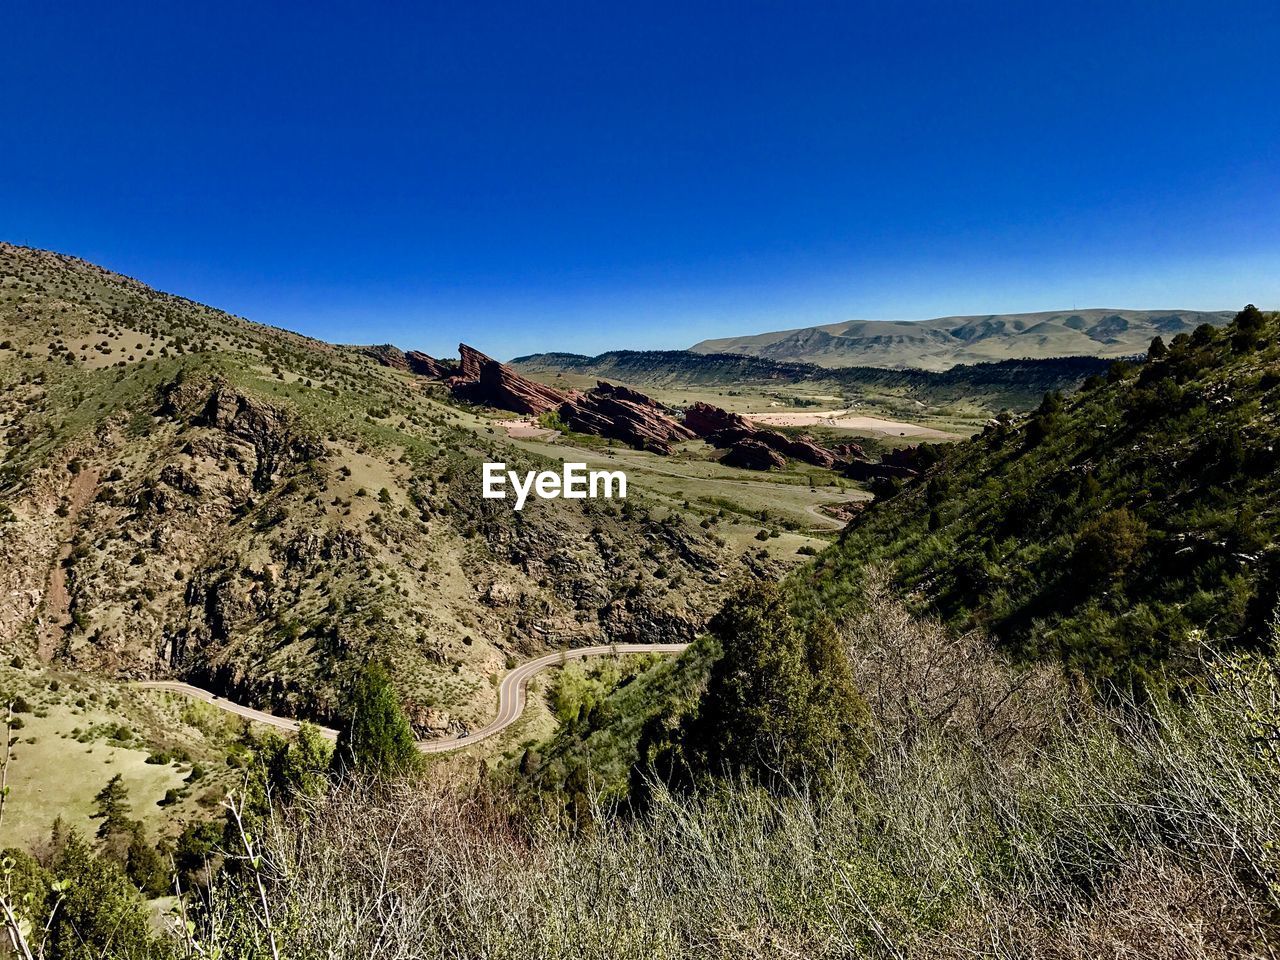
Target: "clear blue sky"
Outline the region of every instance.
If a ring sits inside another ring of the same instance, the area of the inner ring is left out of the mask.
[[[259,320],[344,342],[388,341],[447,355],[461,338],[502,357],[532,351],[685,346],[705,337],[863,318],[903,318],[1085,306],[1237,308],[1248,300],[1280,308],[1280,3],[1267,2],[1130,2],[560,3],[7,3],[0,12],[0,238],[78,254],[156,285]]]

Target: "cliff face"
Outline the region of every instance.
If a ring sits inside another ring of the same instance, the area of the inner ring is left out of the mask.
[[[523,414],[538,415],[554,410],[569,399],[569,395],[524,377],[506,365],[487,356],[464,344],[459,344],[460,360],[457,374],[447,380],[454,395],[467,401]]]
[[[668,455],[671,443],[694,438],[694,432],[678,422],[655,400],[637,391],[600,381],[595,388],[580,397],[569,400],[559,408],[559,416],[570,428],[581,432],[619,439],[637,448]]]

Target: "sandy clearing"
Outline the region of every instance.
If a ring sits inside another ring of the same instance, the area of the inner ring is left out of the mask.
[[[817,425],[843,429],[930,439],[949,440],[959,439],[957,435],[915,424],[855,414],[846,409],[828,411],[777,413],[748,413],[743,415],[749,420],[763,425],[787,427],[808,427]]]
[[[557,434],[556,430],[541,426],[535,421],[530,419],[498,420],[497,425],[501,426],[506,432],[509,437],[519,439],[546,439]]]

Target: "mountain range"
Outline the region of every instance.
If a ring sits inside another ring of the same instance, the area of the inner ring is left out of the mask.
[[[1097,309],[944,317],[919,321],[859,320],[744,336],[704,340],[690,347],[691,352],[741,354],[778,360],[806,362],[826,367],[865,366],[945,370],[958,364],[1070,356],[1123,357],[1143,352],[1154,336],[1172,337],[1206,323],[1220,327],[1232,320],[1232,311],[1150,310]]]

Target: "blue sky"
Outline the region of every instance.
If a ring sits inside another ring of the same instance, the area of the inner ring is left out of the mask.
[[[447,355],[461,339],[502,357],[539,350],[682,347],[706,337],[838,321],[1082,307],[1280,307],[1280,4],[1271,2],[875,3],[464,3],[8,4],[0,14],[0,238],[77,254],[169,290],[260,320],[341,342],[389,341]]]

